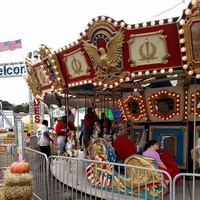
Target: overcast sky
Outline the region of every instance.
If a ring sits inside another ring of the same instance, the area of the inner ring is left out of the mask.
[[[46,44],[50,46],[55,50],[77,40],[81,32],[85,30],[86,25],[95,17],[104,15],[115,19],[116,21],[124,19],[127,23],[132,24],[150,21],[154,19],[162,19],[172,17],[181,16],[184,8],[186,8],[190,1],[188,0],[140,0],[142,1],[126,0],[121,1],[105,0],[98,1],[92,0],[70,0],[59,0],[55,1],[51,0],[36,0],[32,1],[26,0],[7,0],[1,2],[1,8],[0,17],[1,21],[0,42],[21,39],[23,48],[19,50],[4,52],[0,52],[0,63],[20,61],[23,61],[29,51],[38,50],[40,44]],[[29,95],[28,88],[23,78],[0,78],[0,100],[9,101],[10,103],[19,104],[29,102]],[[175,7],[174,10],[170,8]]]

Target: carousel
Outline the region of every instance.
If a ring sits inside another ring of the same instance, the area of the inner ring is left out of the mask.
[[[39,58],[36,62],[28,58],[25,59],[26,67],[26,73],[24,77],[34,98],[38,101],[44,102],[47,105],[56,104],[59,106],[78,108],[84,107],[103,108],[109,108],[114,112],[120,108],[124,130],[119,134],[125,135],[137,146],[142,140],[147,141],[153,139],[158,140],[161,145],[162,150],[170,152],[174,161],[180,170],[191,172],[195,172],[198,167],[198,154],[191,154],[191,149],[196,150],[198,138],[200,137],[200,50],[199,42],[200,34],[200,0],[192,0],[187,7],[183,11],[182,16],[134,24],[127,24],[124,20],[117,21],[109,16],[99,16],[93,19],[87,24],[87,28],[81,33],[77,41],[62,47],[58,50],[54,50],[47,45],[43,44],[39,47]],[[188,164],[193,160],[193,165]],[[114,127],[119,124],[114,123]]]

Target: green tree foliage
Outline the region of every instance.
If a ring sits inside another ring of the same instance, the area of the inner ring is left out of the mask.
[[[16,113],[24,112],[25,113],[29,113],[29,106],[26,102],[26,104],[17,105],[13,107],[13,112]]]
[[[2,101],[2,106],[3,110],[13,110],[14,113],[21,113],[19,112],[29,113],[29,104],[27,103],[23,103],[19,105],[12,104],[6,101]],[[45,105],[44,108],[44,114],[49,114],[47,109]],[[51,110],[54,108],[51,106],[48,108]]]
[[[29,113],[29,104],[27,103],[23,103],[19,105],[12,104],[6,101],[2,101],[2,104],[3,110],[13,110],[14,113],[21,113],[19,112]],[[46,107],[44,107],[44,114],[48,114],[48,111]]]
[[[13,110],[14,113],[21,113],[19,112],[29,113],[29,104],[27,103],[19,105],[12,104],[6,101],[2,101],[2,106],[3,110]]]
[[[7,101],[2,101],[2,108],[5,110],[13,110],[14,105],[10,103]]]

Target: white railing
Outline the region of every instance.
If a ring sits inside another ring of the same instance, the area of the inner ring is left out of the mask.
[[[25,147],[25,160],[30,163],[31,169],[34,176],[34,199],[43,200],[62,200],[75,199],[79,200],[94,199],[104,199],[108,200],[121,199],[144,199],[159,200],[157,199],[165,200],[169,199],[170,200],[195,200],[199,199],[200,191],[200,181],[197,179],[200,178],[200,174],[184,173],[179,174],[172,180],[168,173],[164,171],[156,169],[137,166],[127,165],[114,163],[102,162],[78,158],[72,158],[57,156],[51,156],[48,160],[45,155],[37,151]],[[104,175],[111,172],[111,176],[105,176],[105,182],[101,181],[99,184],[97,177],[100,175],[100,171],[104,171]],[[166,187],[163,175],[167,176],[169,180],[169,185]],[[93,164],[93,176],[90,176],[88,169]],[[181,178],[181,180],[177,185],[176,181]],[[106,181],[110,182],[111,184],[107,183]],[[161,179],[157,178],[161,176]]]

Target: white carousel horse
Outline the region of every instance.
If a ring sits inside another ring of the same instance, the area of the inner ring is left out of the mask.
[[[191,156],[193,160],[195,156],[196,168],[199,169],[200,167],[200,136],[197,140],[197,144],[196,147],[191,150]]]
[[[78,141],[76,137],[76,132],[74,130],[70,130],[72,131],[69,131],[67,138],[66,138],[65,151],[62,156],[71,157],[77,157],[78,155],[78,148],[77,150],[78,145]],[[69,161],[67,167],[68,165],[67,170],[67,171],[71,172],[72,164],[71,162],[73,161],[71,159],[67,160]]]
[[[100,126],[96,121],[93,126],[93,135],[92,133],[91,143],[98,138],[99,138],[100,128]]]
[[[71,157],[77,157],[78,155],[77,144],[78,146],[78,141],[76,137],[76,132],[72,130],[71,131],[70,130],[66,139],[65,149],[64,156]]]

